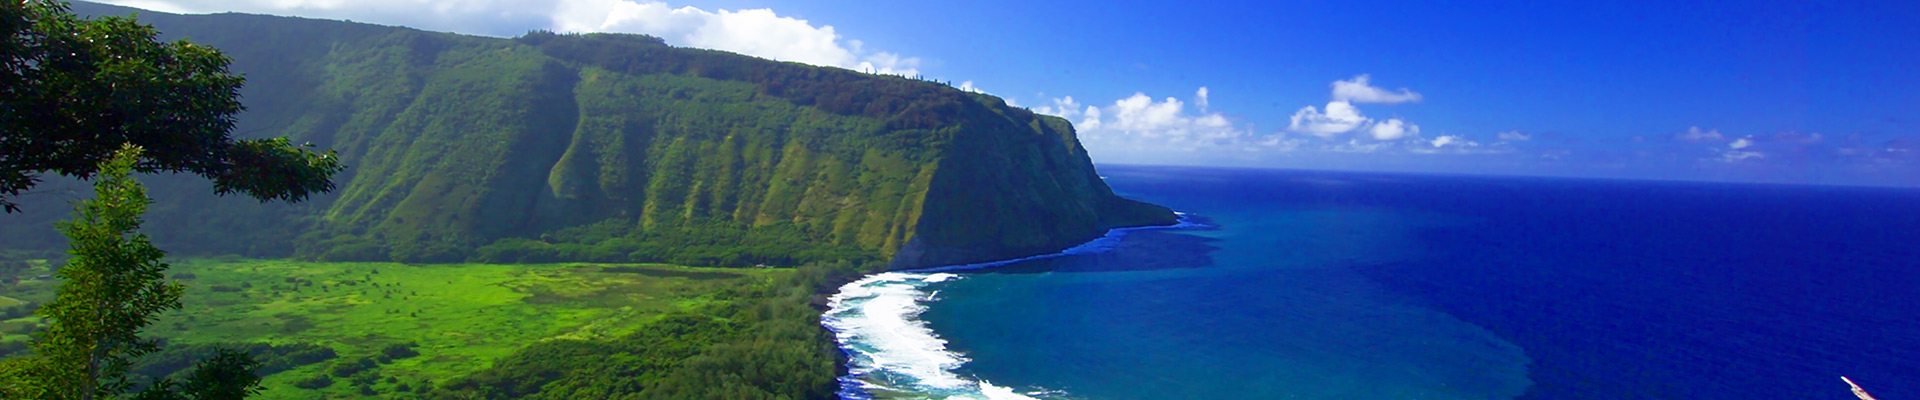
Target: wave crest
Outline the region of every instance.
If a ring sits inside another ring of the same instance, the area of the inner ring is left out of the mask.
[[[1111,229],[1102,237],[1056,253],[999,261],[874,274],[842,286],[829,300],[829,310],[822,315],[822,324],[834,333],[841,348],[847,354],[849,373],[840,379],[842,399],[871,399],[873,392],[918,393],[934,399],[1030,400],[1035,398],[1008,387],[995,386],[983,380],[974,381],[953,372],[969,361],[963,354],[947,349],[947,343],[918,318],[939,291],[928,289],[933,285],[965,278],[950,272],[987,268],[1034,260],[1111,251],[1129,231],[1155,229],[1181,229],[1205,226],[1191,220],[1187,214],[1179,213],[1180,223],[1168,226]]]

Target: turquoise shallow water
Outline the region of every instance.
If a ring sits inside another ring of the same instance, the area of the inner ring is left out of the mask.
[[[1879,190],[1103,166],[1110,184],[1125,195],[1189,212],[1194,228],[1121,232],[1065,255],[941,273],[892,273],[848,286],[827,318],[855,359],[846,397],[1133,399],[1410,399],[1849,398],[1839,374],[1882,384],[1882,399],[1914,393],[1896,382],[1920,382],[1919,278],[1911,247],[1920,237],[1920,192]]]
[[[1325,398],[1470,399],[1515,397],[1528,387],[1525,352],[1484,330],[1436,311],[1399,302],[1360,275],[1336,266],[1352,260],[1385,261],[1418,256],[1419,248],[1407,246],[1409,227],[1432,222],[1430,218],[1364,209],[1333,209],[1235,215],[1227,210],[1195,210],[1219,222],[1216,229],[1132,233],[1109,253],[1028,263],[967,275],[940,288],[941,296],[924,315],[934,331],[953,342],[950,347],[974,360],[963,371],[995,382],[1062,391],[1076,398],[1113,399],[1211,398],[1216,399]]]

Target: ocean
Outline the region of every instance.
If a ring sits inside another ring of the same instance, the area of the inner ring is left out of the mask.
[[[1840,376],[1847,375],[1883,400],[1920,398],[1920,190],[1871,188],[1125,166],[1100,167],[1116,192],[1183,212],[1179,227],[1123,230],[1057,255],[982,265],[874,275],[841,288],[824,320],[851,358],[842,398],[1069,399],[1854,399]]]

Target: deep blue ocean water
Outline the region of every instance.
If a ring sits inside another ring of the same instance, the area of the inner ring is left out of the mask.
[[[1188,213],[1191,228],[1127,231],[1058,257],[945,273],[886,274],[847,287],[828,318],[855,359],[847,397],[1164,399],[1853,399],[1839,376],[1848,375],[1883,400],[1920,399],[1920,190],[1117,166],[1100,167],[1116,192]]]

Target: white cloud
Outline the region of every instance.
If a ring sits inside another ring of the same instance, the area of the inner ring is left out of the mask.
[[[919,74],[918,67],[922,60],[916,57],[902,57],[896,54],[887,52],[876,52],[867,56],[860,62],[850,67],[843,65],[821,64],[815,65],[836,66],[851,69],[858,71],[881,74],[911,76]],[[776,59],[784,61],[799,61],[764,56],[748,53],[742,53]]]
[[[1449,146],[1464,147],[1476,147],[1481,144],[1468,140],[1461,136],[1442,135],[1430,141],[1431,147],[1440,148]]]
[[[561,4],[553,0],[459,0],[437,1],[409,0],[105,0],[101,2],[172,13],[201,13],[236,12],[351,20],[392,25],[402,25],[422,29],[494,36],[515,36],[533,29],[550,28],[550,19]]]
[[[1052,104],[1032,109],[1037,113],[1058,116],[1064,118],[1071,119],[1081,114],[1081,104],[1074,100],[1072,96],[1066,96],[1050,100]]]
[[[919,73],[920,59],[883,51],[867,51],[861,42],[842,37],[832,26],[817,26],[806,20],[779,15],[770,9],[721,10],[711,11],[689,6],[675,8],[659,1],[601,0],[145,0],[105,0],[111,3],[176,13],[239,12],[349,20],[414,27],[421,29],[493,36],[516,36],[538,28],[564,32],[638,33],[659,36],[671,45],[722,50],[760,57],[869,72],[911,76]]]
[[[1372,137],[1377,140],[1394,140],[1411,136],[1418,136],[1419,131],[1419,127],[1413,124],[1407,123],[1400,119],[1396,118],[1373,123],[1369,130]]]
[[[1356,139],[1351,139],[1344,143],[1323,147],[1321,150],[1328,152],[1339,153],[1375,153],[1393,147],[1394,142],[1369,142],[1363,143]]]
[[[1502,132],[1497,135],[1498,140],[1509,141],[1526,141],[1531,139],[1531,136],[1525,133],[1515,130],[1513,131]]]
[[[1396,92],[1373,86],[1369,84],[1370,76],[1366,74],[1360,74],[1349,80],[1339,80],[1331,83],[1333,100],[1338,101],[1348,101],[1356,103],[1388,103],[1417,102],[1423,99],[1421,95],[1403,87]]]
[[[1731,163],[1749,159],[1764,159],[1766,155],[1758,151],[1749,150],[1755,143],[1752,135],[1750,135],[1736,139],[1728,144],[1728,149],[1723,151],[1719,151],[1719,160],[1724,162]]]
[[[1754,151],[1740,151],[1736,150],[1722,153],[1720,159],[1721,161],[1731,163],[1752,158],[1764,158],[1764,154]]]
[[[1504,141],[1487,146],[1460,135],[1443,135],[1423,139],[1420,126],[1401,118],[1370,119],[1349,101],[1333,100],[1324,107],[1304,107],[1294,114],[1282,132],[1260,133],[1248,126],[1236,126],[1224,114],[1197,107],[1210,100],[1210,89],[1196,90],[1191,102],[1171,97],[1157,99],[1139,92],[1104,106],[1087,106],[1072,97],[1056,97],[1034,111],[1075,120],[1083,144],[1100,159],[1150,163],[1163,162],[1216,165],[1272,165],[1275,157],[1328,160],[1338,154],[1390,157],[1401,155],[1487,155],[1516,153],[1516,148]],[[1510,139],[1519,132],[1505,134]]]
[[[1302,147],[1304,140],[1279,134],[1256,134],[1249,127],[1238,126],[1223,114],[1202,109],[1196,106],[1206,101],[1210,88],[1195,91],[1195,98],[1191,103],[1172,97],[1156,99],[1144,93],[1136,93],[1103,106],[1084,105],[1072,97],[1063,97],[1050,100],[1051,104],[1036,108],[1035,112],[1077,120],[1075,124],[1083,144],[1096,154],[1137,159],[1164,159],[1185,157],[1176,154],[1205,154],[1242,160],[1253,159],[1266,155],[1289,152]]]
[[[1302,107],[1290,117],[1288,131],[1308,134],[1328,139],[1346,133],[1364,129],[1365,133],[1377,140],[1393,140],[1418,136],[1419,128],[1413,124],[1399,118],[1377,121],[1364,116],[1354,103],[1397,103],[1421,100],[1420,94],[1401,88],[1398,93],[1369,85],[1370,75],[1362,74],[1348,80],[1338,80],[1330,84],[1333,99],[1322,109],[1311,106]]]
[[[1102,128],[1101,117],[1102,111],[1097,107],[1088,105],[1082,113],[1085,117],[1080,124],[1083,130],[1097,130]]]
[[[1107,109],[1111,117],[1103,126],[1109,130],[1121,131],[1151,137],[1164,135],[1173,136],[1184,136],[1196,130],[1206,130],[1231,127],[1220,114],[1189,115],[1184,111],[1185,103],[1170,97],[1157,103],[1143,93],[1136,93],[1130,97],[1117,101]]]
[[[1198,109],[1203,113],[1207,111],[1209,107],[1209,102],[1208,95],[1209,91],[1208,88],[1203,86],[1196,91],[1196,98],[1195,102]]]
[[[1290,122],[1288,130],[1328,138],[1357,129],[1371,121],[1348,102],[1344,101],[1332,101],[1327,104],[1324,113],[1312,106],[1303,107],[1290,117]]]
[[[648,34],[661,37],[671,44],[729,51],[779,60],[840,67],[885,74],[916,75],[919,59],[886,52],[859,54],[864,46],[861,42],[842,39],[832,26],[815,26],[807,20],[781,16],[769,9],[760,9],[707,11],[690,6],[675,8],[659,2],[635,2],[624,0],[562,0],[557,3],[551,26],[562,32],[615,32]]]
[[[1690,128],[1684,132],[1675,133],[1675,139],[1684,142],[1717,142],[1725,140],[1724,136],[1717,130],[1703,130],[1696,126]]]
[[[956,87],[961,90],[974,93],[987,93],[974,86],[973,81],[967,80],[969,81],[963,81],[959,87]]]

